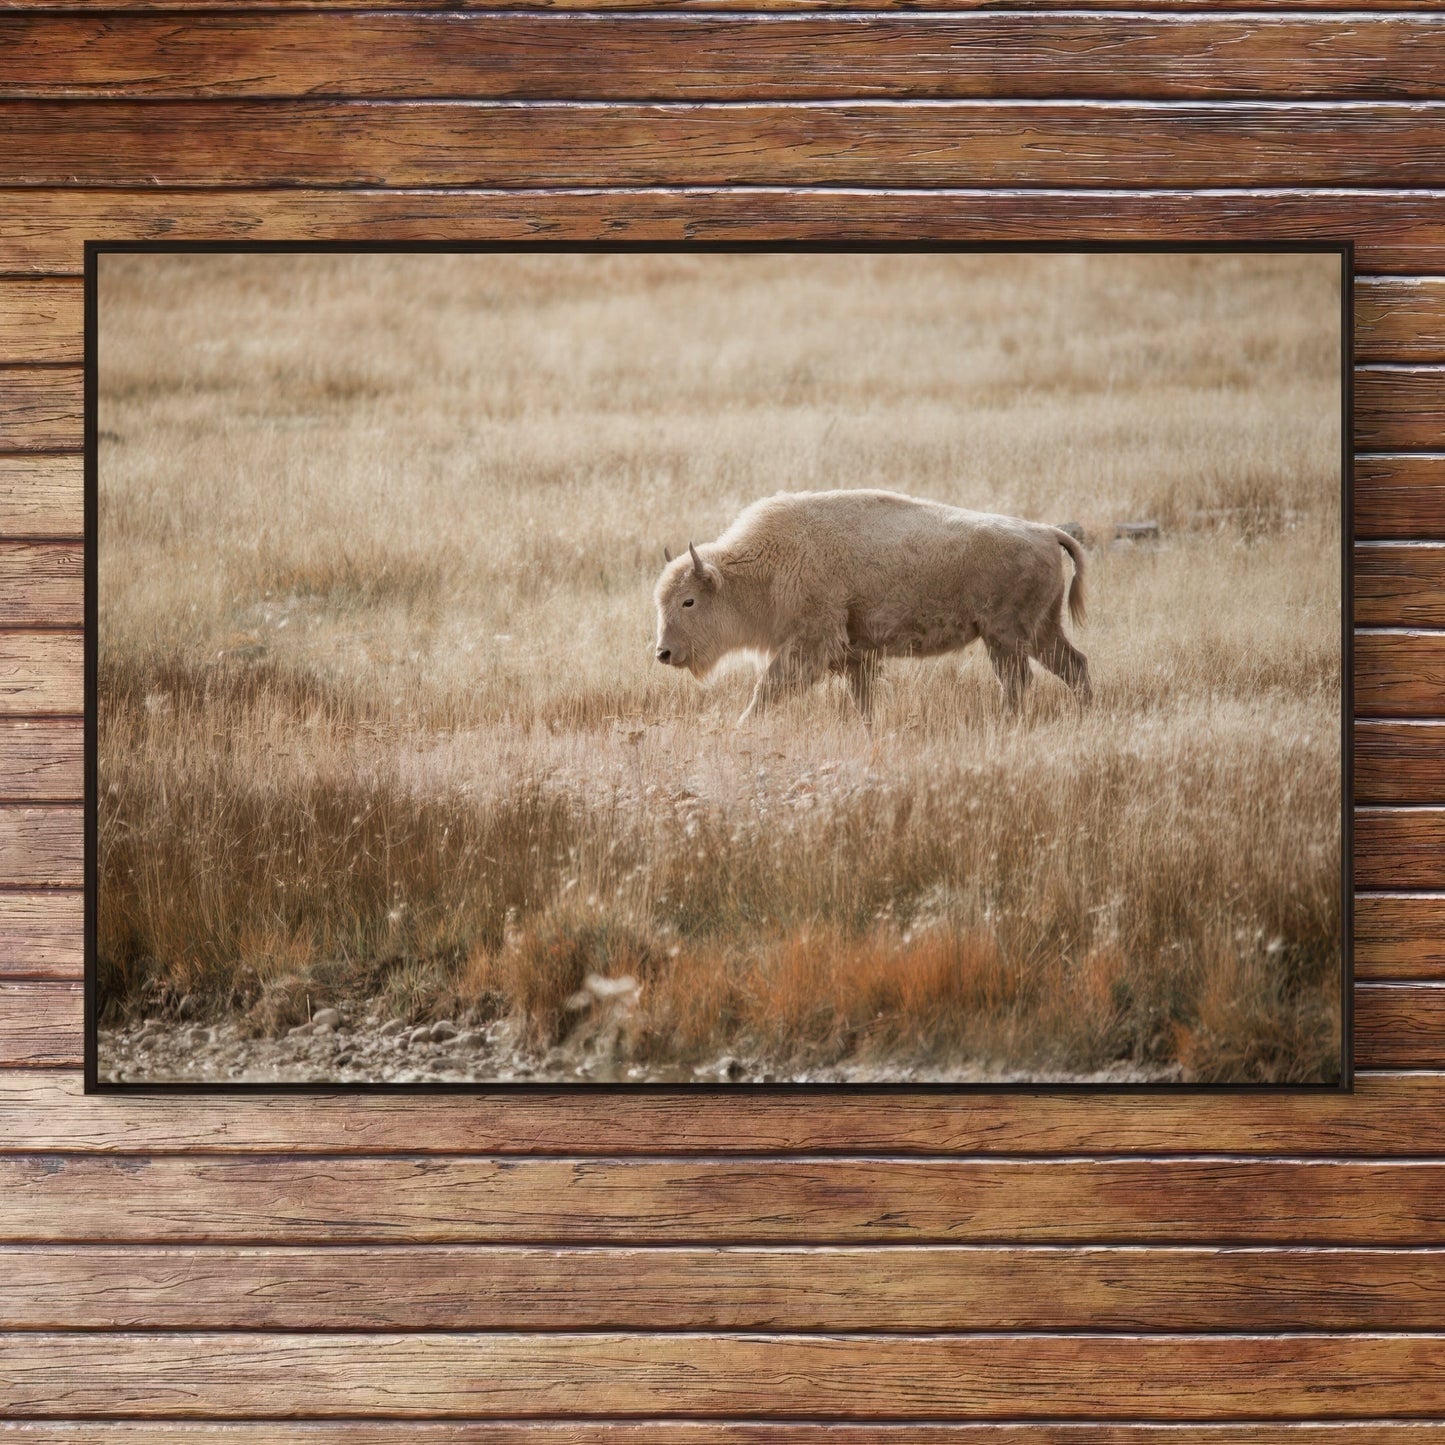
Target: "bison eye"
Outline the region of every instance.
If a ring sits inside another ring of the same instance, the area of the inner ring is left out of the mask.
[[[691,607],[694,605],[695,599],[691,598],[683,600],[682,607]]]

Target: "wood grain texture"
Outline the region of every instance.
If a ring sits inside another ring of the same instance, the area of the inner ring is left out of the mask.
[[[1413,978],[1445,980],[1445,896],[1399,894],[1395,895],[1362,895],[1355,898],[1355,968],[1357,980]]]
[[[1445,1335],[1113,1335],[815,1336],[580,1334],[225,1334],[221,1335],[38,1333],[17,1333],[0,1341],[0,1387],[15,1417],[75,1414],[201,1418],[256,1413],[313,1418],[362,1412],[381,1417],[587,1413],[689,1417],[766,1414],[783,1417],[869,1419],[1112,1416],[1176,1419],[1424,1414],[1445,1409]]]
[[[1355,418],[1354,441],[1360,449],[1445,449],[1445,366],[1368,366],[1356,370],[1354,390]]]
[[[1181,1445],[1181,1428],[1178,1424],[1102,1423],[870,1423],[864,1425],[767,1421],[619,1421],[471,1420],[429,1421],[407,1420],[405,1439],[418,1445]],[[173,1445],[398,1445],[397,1426],[363,1421],[256,1421],[202,1422],[59,1420],[14,1422],[5,1426],[5,1438],[27,1445]],[[1189,1445],[1438,1445],[1445,1437],[1445,1423],[1371,1420],[1351,1422],[1256,1422],[1240,1425],[1198,1421],[1187,1426]]]
[[[0,617],[6,625],[80,626],[84,619],[83,596],[83,548],[76,542],[0,542]]]
[[[83,643],[79,632],[33,632],[0,630],[0,715],[78,714],[83,706]]]
[[[81,372],[79,368],[55,367],[0,366],[0,452],[73,450],[80,446],[83,405]]]
[[[1389,539],[1412,538],[1445,539],[1445,452],[1434,454],[1362,455],[1354,460],[1354,535],[1360,539]]]
[[[1355,800],[1361,804],[1445,803],[1445,725],[1437,723],[1369,722],[1355,726]]]
[[[811,185],[770,191],[703,186],[691,177],[684,188],[640,190],[612,182],[596,191],[541,190],[535,180],[513,191],[394,192],[369,188],[330,190],[296,185],[274,190],[243,189],[221,193],[135,188],[84,190],[37,187],[0,190],[0,272],[79,275],[84,241],[89,239],[255,241],[598,241],[819,241],[1031,243],[1054,241],[1356,241],[1356,268],[1362,272],[1445,271],[1445,193],[1372,189],[1321,192],[1302,189],[1196,192],[1176,187],[1157,191],[1067,189],[1041,194],[950,189],[924,194]]]
[[[1355,711],[1359,718],[1430,718],[1445,715],[1445,632],[1377,631],[1364,630],[1356,632],[1354,663]]]
[[[75,1066],[82,1042],[83,992],[80,984],[72,982],[7,981],[0,981],[0,1056],[6,1068]]]
[[[969,14],[920,21],[899,15],[581,15],[429,13],[324,15],[292,10],[283,13],[108,17],[0,12],[0,98],[382,98],[712,100],[1002,97],[1384,99],[1433,97],[1445,66],[1445,31],[1425,17],[1382,15],[1364,22],[1324,16],[1282,16],[1266,26],[1251,18],[1149,16]],[[1312,59],[1304,72],[1297,62],[1302,51]]]
[[[1377,985],[1357,988],[1355,996],[1355,1044],[1357,1057],[1370,1057],[1373,1066],[1386,1068],[1415,1065],[1425,1058],[1445,1061],[1445,983]]]
[[[47,538],[79,539],[83,530],[82,458],[78,454],[51,456],[0,455],[0,538],[10,539]]]
[[[0,362],[79,362],[82,358],[82,317],[80,288],[69,279],[0,279]],[[4,27],[4,17],[0,14],[0,34]]]
[[[1375,543],[1356,546],[1354,560],[1355,614],[1358,623],[1365,626],[1438,627],[1445,622],[1445,543],[1414,541],[1407,543]]]
[[[1201,1094],[1175,1091],[928,1094],[762,1095],[683,1092],[618,1096],[599,1093],[355,1094],[140,1094],[84,1096],[77,1071],[0,1070],[0,1152],[183,1155],[193,1150],[212,1155],[463,1154],[483,1149],[495,1155],[702,1155],[835,1154],[1048,1156],[1213,1154],[1366,1157],[1445,1155],[1445,1073],[1361,1073],[1354,1092]],[[77,1003],[59,1000],[50,1007],[72,1031],[78,1024]]]
[[[78,893],[0,891],[0,978],[9,977],[79,980],[82,967],[82,896]]]
[[[79,886],[83,883],[82,868],[83,861],[81,811],[77,804],[61,805],[24,805],[0,806],[0,878],[6,885],[22,887],[49,886]]]
[[[322,186],[570,187],[683,185],[1004,186],[1434,186],[1445,141],[1445,109],[1430,103],[1366,103],[1325,110],[1307,106],[1027,102],[665,104],[357,102],[311,100],[279,102],[0,102],[0,185],[64,185],[79,172],[93,185],[223,187],[299,184]]]
[[[0,801],[47,799],[79,799],[82,795],[83,734],[79,720],[30,720],[0,719]]]
[[[1358,889],[1410,889],[1445,888],[1445,809],[1434,807],[1404,808],[1364,808],[1357,810],[1355,822],[1355,881]]]
[[[1265,1158],[933,1159],[906,1158],[619,1158],[67,1156],[49,1155],[0,1157],[0,1242],[243,1243],[985,1243],[1445,1244],[1445,1162]]]
[[[0,1246],[6,1289],[0,1296],[0,1330],[713,1330],[917,1333],[968,1330],[1438,1330],[1445,1316],[1445,1251],[1437,1249],[1107,1248],[972,1246],[565,1248],[495,1246],[358,1248],[97,1246]]]
[[[1394,277],[1360,280],[1355,289],[1356,356],[1358,360],[1401,362],[1440,362],[1445,359],[1445,277]]]
[[[1445,1438],[1445,1340],[1442,1327],[1445,1072],[1363,1072],[1356,1094],[844,1096],[80,1096],[77,891],[0,893],[0,1098],[0,1235],[0,1321],[27,1331],[0,1339],[0,1413],[54,1416],[0,1432],[33,1443],[215,1439],[250,1445],[487,1441],[489,1445],[1194,1445],[1404,1445]],[[1166,0],[1151,15],[1028,3],[991,15],[974,0],[831,17],[834,0],[707,0],[702,8],[775,14],[630,16],[642,0],[547,0],[515,15],[424,14],[431,0],[364,15],[355,0],[139,4],[151,17],[75,0],[63,7],[0,6],[0,358],[65,365],[0,372],[0,537],[74,539],[78,525],[80,397],[76,278],[85,238],[822,240],[1357,239],[1360,379],[1358,535],[1375,540],[1445,539],[1441,281],[1445,276],[1445,72],[1435,0],[1261,2],[1267,17]],[[1416,807],[1362,814],[1367,895],[1357,904],[1362,1062],[1445,1060],[1445,949],[1445,885],[1406,881],[1439,874],[1437,815]],[[1371,804],[1434,802],[1443,776],[1426,743],[1445,716],[1445,630],[1422,558],[1380,554],[1358,649],[1360,796]],[[74,773],[73,722],[0,729],[0,870],[72,876],[80,837],[76,811],[32,806]],[[81,705],[78,632],[0,632],[0,713],[75,715]],[[40,550],[0,551],[0,621],[71,624],[73,605]],[[437,105],[429,102],[547,96],[598,105]],[[1084,1333],[938,1335],[956,1328]],[[688,1424],[682,1413],[757,1416]],[[712,1247],[745,1236],[777,1247]]]

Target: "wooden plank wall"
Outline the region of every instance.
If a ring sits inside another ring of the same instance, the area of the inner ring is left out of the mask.
[[[421,0],[258,3],[57,3],[0,7],[0,1172],[0,1413],[16,1441],[435,1442],[643,1445],[1163,1445],[1422,1445],[1445,1436],[1445,15],[1427,0],[1254,0],[1248,12],[1211,11],[1196,0],[1035,0],[997,11],[959,0],[853,9],[854,0],[702,0],[655,12],[642,0],[484,1],[447,12]],[[870,239],[1353,237],[1358,241],[1358,1090],[1355,1096],[599,1097],[81,1097],[81,242],[93,238],[839,238]]]

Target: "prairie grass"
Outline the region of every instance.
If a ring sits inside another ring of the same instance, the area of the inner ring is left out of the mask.
[[[1339,1061],[1340,797],[1338,296],[1329,261],[1307,257],[104,256],[101,275],[100,812],[100,1003],[113,1017],[179,1002],[274,1033],[323,999],[380,998],[397,1014],[508,1021],[521,1049],[571,1076],[684,1078],[733,1057],[750,1077],[1081,1078],[1109,1070],[1202,1080],[1328,1080]],[[943,500],[1087,528],[1091,625],[1074,636],[1090,657],[1097,699],[1087,714],[1042,674],[1022,719],[1005,719],[984,657],[888,664],[871,735],[830,684],[749,730],[734,729],[752,678],[741,666],[702,688],[651,661],[651,592],[663,546],[714,536],[745,503],[775,490],[880,484]],[[1116,519],[1159,521],[1159,545],[1107,546]],[[623,1008],[595,983],[630,979]]]

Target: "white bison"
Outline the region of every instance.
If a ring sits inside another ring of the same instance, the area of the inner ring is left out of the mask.
[[[1084,620],[1083,551],[1072,535],[1051,526],[963,509],[880,490],[781,493],[748,506],[719,538],[667,562],[656,588],[658,661],[704,677],[730,652],[753,649],[767,658],[743,720],[832,671],[844,674],[862,717],[871,716],[871,684],[879,659],[890,656],[935,657],[983,639],[1010,708],[1018,707],[1030,678],[1030,657],[1035,657],[1086,701],[1091,695],[1087,661],[1063,632],[1064,581],[1061,548],[1074,560],[1067,601],[1074,623]]]

